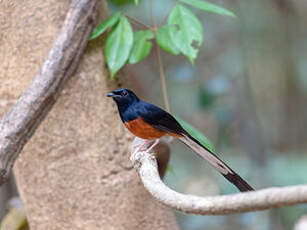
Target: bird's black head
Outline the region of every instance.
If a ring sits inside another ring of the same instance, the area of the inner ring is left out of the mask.
[[[119,109],[121,110],[126,109],[126,108],[134,103],[139,101],[138,97],[130,90],[125,88],[119,88],[121,89],[117,89],[107,94],[107,97],[112,97],[113,99],[117,104]]]

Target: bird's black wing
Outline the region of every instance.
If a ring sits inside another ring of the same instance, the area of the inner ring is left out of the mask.
[[[188,134],[182,127],[179,123],[172,115],[160,108],[152,104],[141,101],[136,108],[137,111],[136,111],[139,116],[146,122],[156,128],[162,131],[177,134],[179,135]]]
[[[225,163],[220,159],[210,150],[189,134],[179,123],[173,116],[162,109],[154,105],[145,102],[141,102],[136,108],[138,115],[146,122],[154,127],[158,129],[169,133],[173,133],[177,134],[182,135],[179,139],[185,144],[195,151],[199,155],[210,163],[214,167],[229,181],[233,184],[241,191],[250,191],[254,190],[251,186],[236,173]]]

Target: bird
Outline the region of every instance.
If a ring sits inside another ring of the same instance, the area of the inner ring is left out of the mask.
[[[208,161],[217,171],[242,192],[253,191],[254,189],[225,163],[215,154],[186,131],[172,115],[164,110],[150,103],[145,102],[138,98],[132,90],[124,88],[119,88],[105,95],[112,98],[115,102],[117,106],[121,120],[129,131],[136,136],[146,140],[138,149],[137,152],[150,142],[155,141],[146,152],[150,152],[153,147],[159,143],[161,137],[170,136],[178,139],[194,151],[204,159]]]

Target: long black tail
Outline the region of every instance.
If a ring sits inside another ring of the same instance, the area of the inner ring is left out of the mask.
[[[249,191],[253,191],[254,189],[244,180],[237,174],[211,151],[194,138],[188,134],[183,137],[179,138],[180,140],[191,148],[198,154],[203,158],[206,160],[214,167],[229,181],[233,184],[242,192]]]

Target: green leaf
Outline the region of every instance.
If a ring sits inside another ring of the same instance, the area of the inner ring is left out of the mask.
[[[205,11],[217,14],[229,16],[233,17],[237,17],[234,13],[228,10],[218,6],[209,2],[204,1],[200,0],[179,0],[179,1],[194,7],[199,9]]]
[[[139,1],[140,0],[134,0],[135,5],[138,5]]]
[[[202,25],[198,18],[194,14],[194,13],[187,8],[181,5],[178,5],[173,8],[168,18],[168,25],[178,25],[179,28],[173,31],[170,31],[171,38],[176,45],[176,46],[184,55],[188,57],[191,63],[194,63],[194,61],[197,56],[199,47],[202,43],[203,39],[203,30]]]
[[[103,21],[94,29],[89,38],[89,40],[92,40],[103,34],[109,27],[111,27],[117,23],[120,17],[121,12],[119,12],[112,14],[112,15]]]
[[[158,29],[157,34],[156,40],[158,45],[164,50],[174,55],[178,55],[180,52],[176,45],[173,41],[170,35],[170,31],[172,31],[174,33],[176,31],[176,27],[173,25],[164,25]]]
[[[154,33],[150,30],[146,30],[144,31],[137,31],[134,33],[134,37],[133,46],[129,57],[129,61],[127,61],[131,64],[134,64],[142,60],[146,57],[147,57],[150,52],[152,47],[152,43],[149,41],[147,40],[154,38]]]
[[[176,118],[176,119],[181,125],[190,135],[196,139],[207,148],[212,152],[215,153],[215,148],[214,146],[209,139],[208,139],[198,130],[191,125],[177,117]]]
[[[107,64],[109,68],[111,76],[112,79],[116,73],[126,62],[129,56],[133,43],[133,31],[131,25],[125,16],[121,16],[117,25],[114,27],[112,29],[108,35],[106,42],[105,51],[105,53]]]

